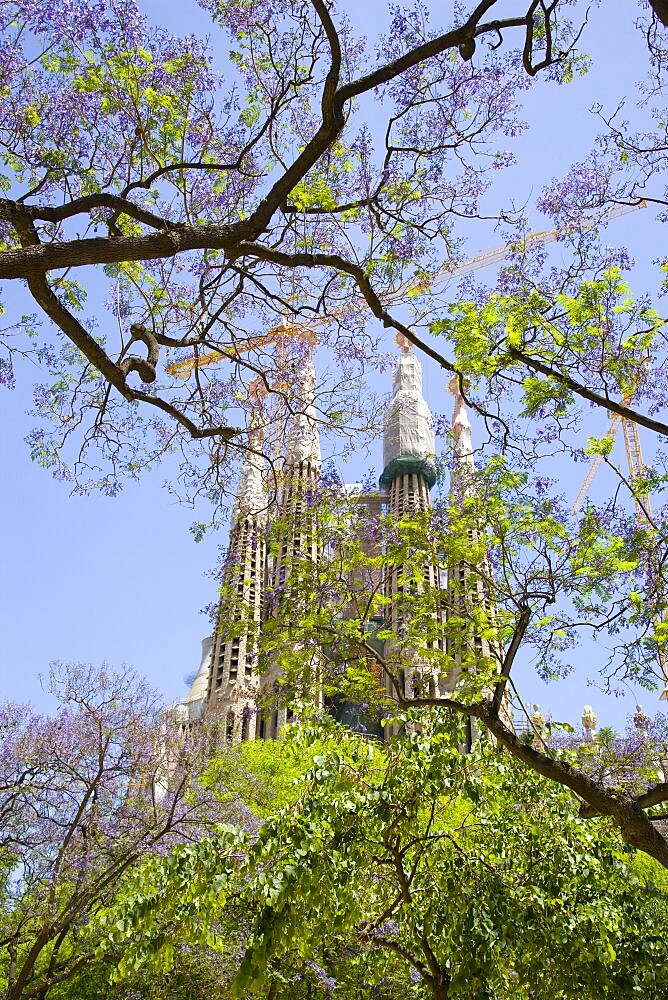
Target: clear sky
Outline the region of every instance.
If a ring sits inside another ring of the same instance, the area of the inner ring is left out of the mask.
[[[4,529],[0,586],[1,675],[4,692],[15,699],[44,703],[38,677],[53,659],[131,663],[171,699],[185,693],[184,678],[199,665],[200,641],[209,626],[199,609],[216,598],[216,583],[206,575],[226,539],[223,531],[195,545],[187,529],[194,520],[206,520],[206,510],[193,511],[178,505],[161,485],[169,470],[156,470],[115,498],[68,496],[67,487],[30,462],[24,438],[35,423],[29,415],[31,386],[41,376],[31,365],[18,370],[18,389],[0,394],[0,458],[4,481],[0,509]],[[564,88],[539,86],[525,100],[531,129],[513,145],[519,165],[498,178],[498,199],[513,197],[518,205],[538,196],[543,185],[586,153],[598,129],[588,109],[597,101],[612,109],[644,73],[646,53],[633,25],[635,6],[605,3],[605,10],[593,10],[587,48],[594,58],[594,73]],[[586,687],[588,651],[580,654],[574,676],[554,687],[526,678],[525,695],[558,718],[578,719],[585,701],[593,705],[601,721],[621,725],[634,699],[621,706]],[[610,242],[626,244],[638,261],[638,279],[653,288],[659,283],[650,270],[660,235],[650,209],[616,221],[610,228]],[[185,30],[216,37],[216,30],[195,3],[158,3],[152,0],[144,5],[151,19],[176,32]],[[374,34],[386,20],[385,2],[350,3],[352,21],[361,33]],[[435,413],[451,410],[442,374],[425,364],[425,395]],[[471,251],[496,244],[493,234],[482,227],[471,239]],[[581,466],[565,477],[564,490],[574,496],[585,468]],[[346,480],[358,479],[368,464],[367,457],[341,470]],[[596,414],[588,433],[600,433],[606,425],[605,415]],[[660,707],[656,697],[642,693],[642,702],[651,713]],[[375,465],[380,468],[380,442],[375,443]],[[535,214],[537,230],[550,224]],[[604,476],[594,489],[606,490]]]

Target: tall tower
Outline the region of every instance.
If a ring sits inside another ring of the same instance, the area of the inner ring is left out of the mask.
[[[267,498],[263,472],[264,461],[261,453],[262,437],[258,429],[253,428],[249,436],[249,449],[245,455],[232,514],[229,544],[224,567],[222,588],[210,665],[208,673],[207,714],[214,713],[220,717],[227,738],[233,742],[255,738],[257,721],[256,704],[260,686],[257,653],[264,605],[266,552]]]
[[[389,492],[388,513],[398,521],[429,510],[431,505],[429,492],[435,481],[435,442],[433,417],[422,394],[422,367],[405,338],[399,341],[402,350],[393,375],[393,394],[385,413],[383,441],[384,467],[379,483]],[[408,588],[404,581],[405,567],[400,564],[388,564],[385,568],[385,595],[388,599],[388,623],[398,639],[386,644],[385,660],[395,680],[387,679],[387,691],[390,696],[396,693],[396,684],[404,696],[410,698],[423,693],[432,696],[439,690],[439,671],[434,665],[422,660],[416,652],[402,647],[399,657],[400,637],[409,611]],[[427,558],[423,565],[422,580],[409,586],[411,594],[430,592],[434,594],[434,615],[438,622],[444,614],[439,597],[439,570],[434,559]],[[441,641],[433,640],[433,645],[441,649]],[[393,663],[393,652],[398,659]]]
[[[268,569],[273,606],[286,601],[294,601],[298,610],[300,565],[305,572],[309,562],[315,567],[321,555],[316,530],[316,491],[322,467],[321,453],[314,398],[316,379],[315,368],[309,351],[305,360],[298,399],[292,402],[293,411],[286,426],[286,442],[282,489],[279,503],[277,533],[273,563]],[[289,709],[272,698],[272,689],[276,688],[279,671],[275,664],[271,664],[263,680],[263,706],[259,734],[265,738],[275,738],[288,718]],[[320,700],[320,653],[305,654],[304,675],[304,695]],[[266,613],[271,614],[273,609],[269,606]]]
[[[272,573],[273,590],[283,585],[296,558],[304,557],[317,560],[318,556],[315,532],[314,508],[309,502],[318,483],[322,466],[320,445],[314,401],[315,381],[315,369],[310,355],[305,363],[300,389],[300,399],[292,403],[293,411],[287,423],[283,483],[279,504],[281,516],[278,551],[275,558]]]
[[[223,735],[231,742],[277,737],[291,713],[280,697],[283,648],[269,622],[278,611],[299,618],[305,609],[302,588],[323,557],[318,538],[317,490],[322,467],[315,400],[315,369],[309,352],[303,363],[301,384],[287,421],[280,493],[269,512],[260,429],[252,428],[233,509],[216,632],[210,654],[205,646],[199,672],[185,701],[178,706],[180,723],[189,725],[204,714],[221,718]],[[386,602],[385,620],[394,637],[386,641],[369,634],[370,645],[388,666],[384,689],[390,697],[446,694],[481,669],[491,680],[503,653],[494,636],[495,619],[491,571],[485,548],[485,535],[474,520],[463,528],[467,535],[457,538],[459,547],[446,566],[439,566],[436,553],[430,554],[420,529],[429,530],[430,490],[436,480],[434,422],[422,392],[422,366],[404,340],[394,373],[392,395],[384,417],[384,467],[380,483],[385,492],[376,502],[387,500],[388,513],[401,529],[416,532],[415,550],[425,554],[418,565],[386,560],[381,574]],[[475,471],[470,424],[456,378],[449,385],[455,396],[453,419],[453,460],[450,496],[451,508],[470,506]],[[318,704],[322,697],[322,668],[326,651],[306,640],[289,651],[292,662],[298,657],[297,695]],[[418,641],[405,637],[417,613],[422,634]],[[263,663],[257,663],[263,629],[268,640]],[[446,652],[454,668],[442,674],[442,653]],[[343,719],[349,703],[340,702],[332,708]]]
[[[384,468],[379,483],[389,492],[389,512],[398,517],[430,507],[429,491],[436,479],[434,463],[435,449],[434,422],[428,406],[422,395],[422,368],[418,359],[411,351],[408,342],[401,338],[401,354],[397,361],[393,377],[392,397],[386,409],[383,425],[383,450]]]
[[[477,664],[494,662],[496,668],[500,667],[502,652],[499,644],[493,637],[496,619],[492,588],[492,574],[487,554],[484,534],[476,520],[472,519],[466,528],[468,547],[467,557],[451,563],[448,567],[448,610],[447,651],[456,664],[455,676],[459,677],[462,671],[474,671]],[[454,406],[452,420],[453,444],[453,457],[450,488],[451,506],[464,508],[467,500],[471,498],[475,473],[471,426],[458,377],[454,376],[447,387],[454,396]]]

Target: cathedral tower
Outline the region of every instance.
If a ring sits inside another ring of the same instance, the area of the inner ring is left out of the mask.
[[[187,698],[176,708],[175,720],[189,725],[204,714],[220,718],[224,735],[230,742],[277,737],[291,714],[280,698],[281,657],[267,628],[272,652],[265,653],[267,662],[257,663],[262,631],[280,607],[290,615],[303,613],[301,585],[322,558],[317,529],[317,493],[322,465],[315,402],[315,369],[309,352],[304,360],[299,394],[290,401],[278,500],[269,504],[260,429],[251,429],[233,511],[216,630],[210,654],[205,646],[200,668]],[[369,643],[388,668],[384,688],[390,697],[412,698],[445,694],[481,669],[492,678],[501,661],[502,650],[493,637],[495,620],[491,569],[486,555],[484,534],[473,519],[449,564],[440,566],[435,553],[425,555],[419,568],[385,560],[381,580],[386,599],[385,621],[394,638],[382,641],[370,633]],[[378,508],[386,501],[390,517],[407,531],[417,531],[416,552],[425,549],[419,522],[427,532],[431,488],[436,480],[434,423],[422,391],[422,365],[403,340],[393,376],[393,391],[384,416],[384,469],[379,481],[384,492],[376,501]],[[455,397],[453,417],[453,460],[450,493],[451,512],[471,501],[475,471],[470,424],[457,378],[449,386]],[[305,647],[291,650],[299,655],[300,672],[297,695],[318,704],[322,697],[322,669],[326,649]],[[416,614],[421,615],[422,641],[403,639]],[[447,652],[454,668],[443,675],[438,653]],[[338,715],[342,718],[349,704],[339,702]]]
[[[400,338],[401,354],[397,362],[393,379],[393,394],[385,413],[383,438],[384,468],[379,483],[388,491],[388,514],[398,521],[428,511],[431,505],[429,492],[435,481],[435,441],[433,417],[422,394],[422,367],[405,338]],[[396,693],[397,684],[404,696],[410,698],[422,693],[433,696],[439,689],[439,671],[431,664],[421,661],[417,653],[401,648],[400,664],[392,665],[393,651],[397,654],[400,641],[385,644],[385,660],[395,679],[387,678],[387,691],[390,696]],[[388,599],[388,623],[395,634],[400,637],[410,611],[410,603],[402,564],[385,566],[385,595]],[[435,560],[428,559],[424,563],[422,581],[411,584],[411,593],[433,592],[435,598],[434,611],[437,620],[442,620],[444,613],[439,597],[439,571]]]
[[[264,479],[261,432],[252,428],[249,438],[249,447],[243,462],[232,516],[229,544],[224,567],[221,594],[208,679],[207,712],[220,716],[227,737],[233,742],[256,738],[256,704],[260,686],[257,658],[257,651],[264,607],[267,515],[267,495]]]
[[[322,466],[320,444],[314,402],[315,380],[315,369],[310,355],[305,364],[300,390],[300,399],[292,403],[293,411],[287,422],[283,479],[279,508],[281,515],[279,546],[272,571],[272,581],[273,589],[283,585],[295,560],[301,557],[317,560],[318,556],[314,527],[314,511],[310,501],[319,479]]]
[[[487,555],[485,535],[474,518],[466,529],[470,553],[468,558],[461,559],[448,566],[448,628],[447,651],[456,664],[455,675],[459,677],[462,669],[473,670],[476,663],[493,662],[496,670],[500,668],[502,651],[498,643],[490,638],[496,625],[495,604],[492,592],[492,573]],[[476,470],[473,453],[471,426],[458,377],[454,376],[447,387],[454,396],[454,406],[452,419],[453,453],[450,489],[451,506],[464,508],[467,499],[471,498]]]
[[[283,601],[298,600],[298,565],[317,564],[321,554],[319,548],[316,529],[316,491],[322,467],[320,444],[314,400],[316,377],[314,365],[309,351],[304,364],[298,399],[292,402],[292,411],[286,426],[285,454],[278,514],[277,537],[275,541],[275,555],[268,569],[271,598],[275,606]],[[263,692],[259,734],[265,738],[275,738],[288,718],[288,708],[280,704],[272,705],[272,688],[276,688],[278,672],[271,664],[263,680]],[[305,693],[319,699],[320,675],[320,653],[310,657],[310,662],[305,668]],[[269,604],[267,614],[273,613]]]

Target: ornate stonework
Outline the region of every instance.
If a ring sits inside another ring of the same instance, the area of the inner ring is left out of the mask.
[[[385,413],[383,428],[383,458],[385,471],[398,460],[414,459],[431,464],[435,456],[435,442],[433,417],[422,395],[422,371],[420,361],[405,347],[397,361],[393,377],[393,394]],[[384,471],[383,479],[387,478]]]
[[[228,741],[276,737],[289,717],[289,710],[272,696],[278,681],[278,668],[269,667],[261,677],[258,665],[258,642],[271,605],[266,599],[285,600],[292,567],[304,557],[310,565],[324,557],[318,546],[316,489],[321,471],[321,455],[314,395],[317,376],[310,356],[305,362],[300,390],[287,419],[280,496],[269,511],[261,440],[253,429],[241,471],[232,517],[217,628],[210,653],[205,651],[191,691],[179,708],[190,721],[196,706],[206,706],[206,713],[218,719]],[[460,633],[445,628],[448,616],[454,612],[457,621],[465,620],[469,608],[485,609],[487,624],[494,620],[490,570],[486,556],[480,557],[482,537],[475,528],[469,528],[472,558],[446,567],[427,560],[421,580],[411,582],[410,594],[404,594],[402,567],[385,563],[382,572],[383,589],[389,600],[385,619],[397,636],[401,635],[403,616],[410,612],[410,595],[416,592],[434,594],[434,617],[443,627],[433,646],[450,653],[455,668],[445,676],[428,659],[394,642],[375,640],[387,664],[397,657],[396,677],[404,697],[444,694],[456,686],[463,664],[480,663],[480,657],[501,657],[497,644],[467,628]],[[387,406],[384,423],[384,470],[380,481],[387,491],[377,499],[398,520],[430,509],[430,490],[435,478],[435,444],[433,415],[422,395],[422,369],[419,361],[404,343],[394,371],[392,397]],[[449,386],[454,395],[452,497],[462,501],[475,473],[471,426],[457,378]],[[322,699],[321,671],[325,653],[317,650],[306,670],[304,683],[315,689],[302,692],[306,699],[318,702]],[[278,535],[269,555],[266,529],[274,514],[278,514]],[[386,679],[387,694],[394,694],[393,683]]]

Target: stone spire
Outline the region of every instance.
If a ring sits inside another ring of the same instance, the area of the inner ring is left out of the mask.
[[[405,338],[400,336],[396,341],[402,350],[394,371],[392,397],[386,409],[384,420],[384,469],[379,483],[388,490],[388,513],[399,522],[404,518],[429,510],[431,505],[429,491],[436,478],[434,462],[435,452],[434,424],[430,410],[422,395],[422,368]],[[444,615],[440,600],[439,567],[429,558],[424,564],[421,580],[407,587],[404,581],[404,567],[400,564],[385,564],[384,569],[384,591],[388,602],[386,614],[387,622],[395,636],[400,636],[404,625],[412,616],[412,599],[416,594],[429,593],[434,597],[434,617],[440,621]],[[426,662],[413,650],[404,648],[397,638],[386,643],[384,653],[387,662],[391,664],[394,657],[398,658],[392,669],[408,699],[424,693],[433,695],[438,689],[439,673],[433,662]],[[393,688],[388,677],[386,685],[388,695],[393,696]],[[441,648],[441,640],[434,640],[429,644],[434,648]]]
[[[411,351],[408,342],[402,337],[398,339],[402,352],[397,361],[393,377],[393,393],[384,415],[383,430],[384,468],[380,483],[387,487],[397,475],[404,473],[416,473],[422,476],[430,487],[435,482],[435,471],[433,461],[435,453],[434,423],[432,415],[422,393],[422,370],[420,362]]]
[[[319,472],[321,464],[321,454],[314,399],[316,380],[316,372],[310,353],[305,363],[300,388],[300,398],[295,407],[295,411],[289,418],[286,436],[285,468],[295,468],[307,463]]]
[[[474,519],[466,528],[470,548],[467,557],[448,566],[448,602],[446,650],[456,664],[448,682],[451,687],[458,682],[463,673],[475,673],[480,663],[493,661],[496,670],[500,667],[503,651],[497,641],[490,637],[496,625],[496,612],[492,589],[492,573],[485,549],[486,543],[485,534]],[[476,469],[473,455],[472,428],[461,390],[459,377],[455,374],[447,385],[455,399],[452,420],[453,450],[450,497],[455,504],[462,504],[469,494]],[[504,697],[503,708],[504,720],[512,725],[509,704]]]
[[[459,376],[454,375],[448,384],[448,389],[454,397],[454,406],[452,418],[453,444],[453,466],[455,471],[462,471],[467,470],[473,472],[475,468],[473,456],[472,431],[467,409],[461,392]]]
[[[313,565],[318,563],[321,553],[317,529],[318,511],[315,492],[319,481],[322,463],[314,395],[316,383],[316,373],[310,350],[303,364],[298,396],[292,403],[293,412],[289,417],[286,430],[286,446],[282,478],[283,482],[280,499],[276,554],[269,571],[271,591],[278,608],[283,600],[294,597],[297,578],[302,571],[300,565],[304,560]],[[288,707],[277,700],[271,705],[272,697],[269,693],[279,689],[279,670],[271,664],[263,679],[265,708],[260,723],[260,735],[264,738],[275,738],[290,717]],[[311,662],[305,671],[304,697],[320,701],[320,652],[311,656]]]
[[[268,500],[264,472],[265,460],[262,453],[263,435],[261,428],[252,424],[248,437],[249,450],[246,451],[240,472],[237,490],[232,516],[233,523],[251,514],[257,514],[266,509]]]
[[[262,454],[263,431],[256,421],[252,420],[248,440],[249,447],[244,456],[232,515],[229,545],[225,561],[221,594],[208,678],[207,711],[219,715],[227,738],[232,742],[254,738],[257,724],[256,701],[260,683],[257,666],[257,650],[264,603],[266,550],[267,496],[263,473],[264,461]]]

